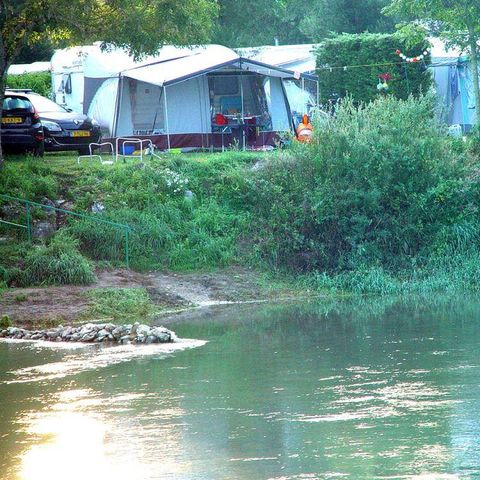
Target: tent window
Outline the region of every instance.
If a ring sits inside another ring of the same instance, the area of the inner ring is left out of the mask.
[[[67,94],[71,94],[72,92],[72,83],[71,74],[63,74],[62,76],[62,80],[60,85],[59,92]]]
[[[243,113],[245,117],[254,117],[258,120],[256,123],[267,127],[271,123],[266,94],[264,86],[264,76],[251,74],[238,74],[221,75],[215,74],[208,77],[210,97],[210,101],[212,117],[218,113],[228,116],[233,116],[237,117]],[[242,103],[242,94],[243,96],[243,106]]]

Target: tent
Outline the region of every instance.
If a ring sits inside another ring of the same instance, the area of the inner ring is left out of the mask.
[[[316,66],[316,57],[315,50],[320,44],[299,44],[297,45],[270,45],[236,49],[236,52],[243,57],[256,61],[283,68],[300,73],[315,74]],[[298,123],[304,113],[311,113],[313,107],[317,104],[318,94],[317,87],[319,83],[303,77],[289,79],[284,81],[285,88],[293,115]]]
[[[117,76],[120,71],[137,66],[157,61],[190,55],[193,49],[168,46],[162,48],[157,55],[144,57],[140,60],[135,60],[126,50],[119,48],[110,48],[106,49],[102,47],[102,42],[97,42],[92,45],[78,46],[56,50],[51,59],[50,66],[52,77],[53,100],[57,103],[80,113],[87,113],[91,101],[97,90],[106,79]]]
[[[296,78],[315,82],[317,77],[306,74],[298,74],[286,69],[243,58],[232,50],[218,45],[210,45],[199,49],[186,56],[161,60],[127,69],[104,81],[92,100],[88,113],[95,118],[112,137],[125,137],[148,138],[161,149],[192,147],[218,148],[233,144],[246,147],[257,147],[274,144],[280,134],[292,131],[292,117],[283,81]]]
[[[440,119],[449,126],[456,126],[464,133],[470,131],[475,122],[475,104],[472,81],[472,72],[468,56],[464,55],[462,51],[458,49],[447,49],[442,41],[431,37],[430,42],[432,46],[431,54],[432,62],[430,67],[432,71],[436,92],[438,98],[439,112]]]

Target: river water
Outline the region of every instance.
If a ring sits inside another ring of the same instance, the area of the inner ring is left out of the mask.
[[[5,480],[139,480],[162,479],[194,480],[411,479],[480,479],[480,300],[460,298],[452,299],[325,301],[313,304],[233,307],[199,312],[177,318],[169,325],[182,338],[194,338],[173,346],[117,347],[80,347],[11,342],[0,342],[0,479]]]

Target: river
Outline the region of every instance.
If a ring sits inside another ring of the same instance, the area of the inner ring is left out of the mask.
[[[449,299],[326,301],[305,304],[236,306],[191,313],[171,320],[168,326],[187,339],[179,345],[105,348],[51,345],[10,341],[0,343],[0,479],[5,480],[212,480],[411,479],[480,479],[480,300],[468,298]]]

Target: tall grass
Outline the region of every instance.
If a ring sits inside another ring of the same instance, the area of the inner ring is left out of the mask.
[[[9,283],[19,286],[39,285],[86,284],[92,283],[95,279],[93,272],[92,267],[86,258],[80,254],[77,248],[79,243],[66,234],[59,234],[52,239],[49,245],[36,247],[28,252],[22,264],[21,268],[14,269],[10,269],[9,278]]]

